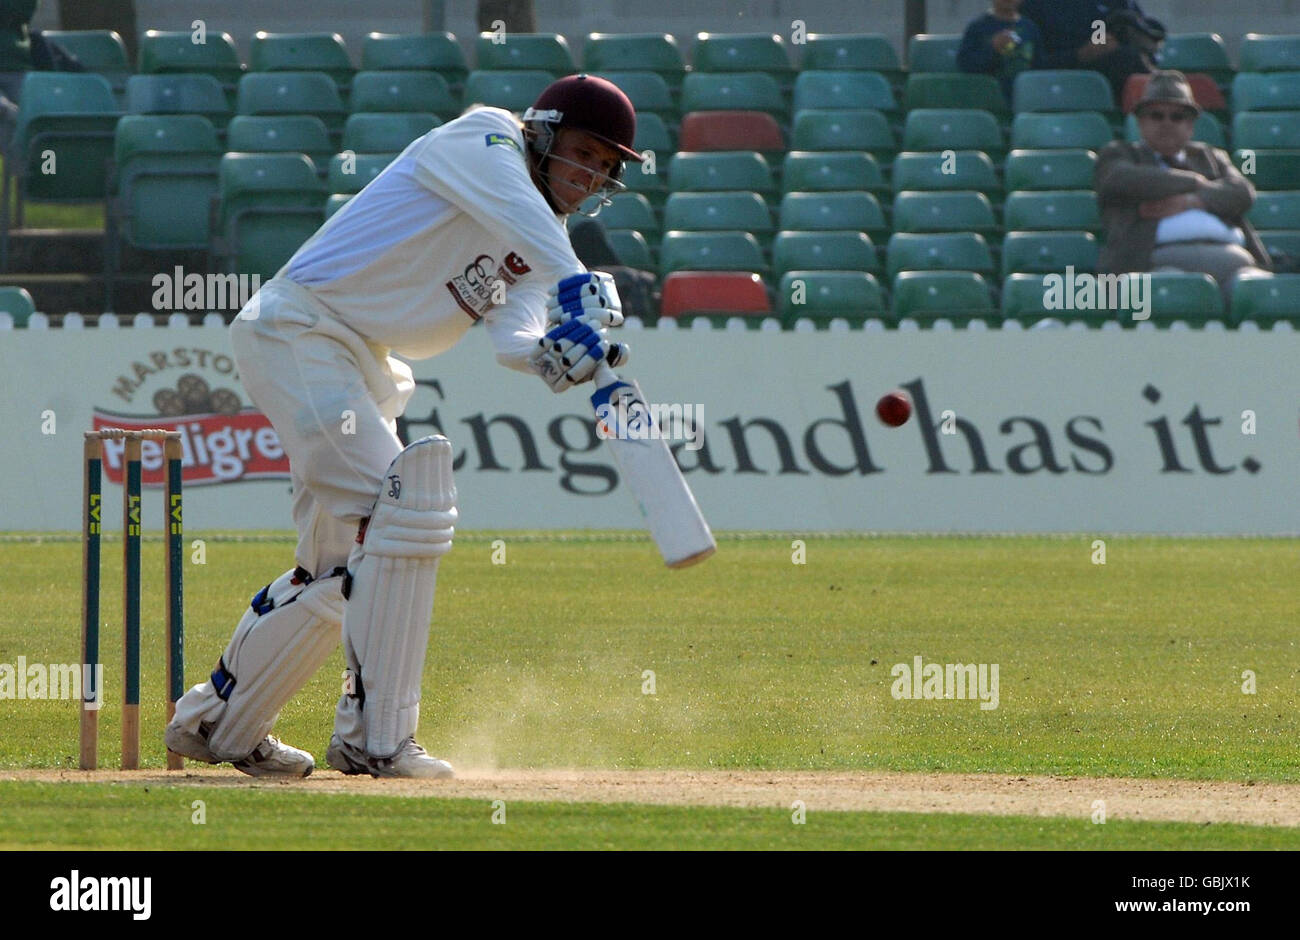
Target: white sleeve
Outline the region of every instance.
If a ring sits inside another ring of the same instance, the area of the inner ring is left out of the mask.
[[[508,289],[506,303],[488,308],[482,319],[496,352],[496,359],[502,365],[515,370],[535,374],[527,359],[537,351],[538,340],[544,336],[546,331],[545,308],[547,286],[543,287],[540,285]]]
[[[499,109],[483,108],[471,112],[435,130],[415,154],[415,179],[465,212],[497,238],[519,253],[551,286],[565,276],[586,271],[573,250],[567,231],[550,207],[530,176],[522,132],[510,113]]]

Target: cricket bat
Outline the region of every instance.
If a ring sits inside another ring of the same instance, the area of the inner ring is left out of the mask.
[[[620,379],[606,363],[600,363],[595,378],[596,390],[590,398],[598,420],[603,423],[607,442],[612,451],[621,476],[635,497],[661,555],[669,568],[683,568],[704,560],[716,551],[716,542],[663,436],[653,432],[652,418],[636,381]]]

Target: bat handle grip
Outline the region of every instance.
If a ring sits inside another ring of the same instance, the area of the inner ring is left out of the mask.
[[[595,371],[593,380],[596,387],[602,389],[619,381],[619,378],[612,369],[603,359],[598,365]]]

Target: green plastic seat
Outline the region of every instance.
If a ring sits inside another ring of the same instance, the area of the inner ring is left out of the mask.
[[[836,110],[874,109],[889,114],[897,111],[898,107],[892,88],[884,76],[875,72],[864,72],[805,70],[795,80],[793,92],[793,109],[797,111],[809,108]]]
[[[873,240],[883,238],[888,234],[885,218],[879,202],[873,194],[859,191],[842,192],[790,192],[783,196],[779,211],[779,228],[784,231],[858,231],[867,233]]]
[[[661,116],[653,113],[637,114],[636,132],[634,139],[634,149],[643,154],[648,150],[656,154],[656,172],[666,176],[668,171],[668,164],[676,150],[674,139],[666,123]]]
[[[1030,190],[1084,189],[1092,187],[1097,156],[1090,150],[1078,149],[1074,150],[1015,150],[1008,154],[1004,171],[1007,191]]]
[[[596,73],[625,70],[652,71],[660,75],[672,90],[680,89],[685,71],[684,59],[675,38],[665,33],[624,34],[614,33],[592,33],[587,36],[583,49],[583,63],[586,71]]]
[[[990,200],[982,193],[970,191],[934,192],[902,191],[895,196],[893,204],[893,226],[896,232],[931,232],[966,231],[992,236],[997,232],[997,224]]]
[[[798,319],[806,318],[819,325],[837,318],[846,320],[852,325],[860,325],[869,318],[883,319],[888,315],[881,287],[873,274],[857,271],[790,270],[782,274],[778,288],[780,309],[783,326],[789,330]]]
[[[866,152],[841,151],[820,152],[812,151],[790,151],[784,159],[781,181],[785,192],[817,192],[859,190],[876,193],[886,193],[890,191],[876,159]]]
[[[942,318],[961,326],[977,318],[986,321],[998,319],[987,283],[982,275],[967,271],[902,271],[892,281],[892,299],[894,316],[899,319],[909,318],[926,324]]]
[[[1268,149],[1300,149],[1300,109],[1287,112],[1244,112],[1236,114],[1233,119],[1232,132],[1234,146],[1243,149],[1263,150]]]
[[[1001,273],[1004,279],[1014,273],[1044,274],[1064,271],[1072,266],[1077,273],[1092,273],[1096,268],[1099,250],[1096,237],[1087,231],[1008,231],[1003,241],[1001,256]]]
[[[491,32],[481,32],[475,42],[476,70],[515,71],[538,70],[546,72],[556,78],[574,73],[577,69],[566,39],[558,33],[526,33],[508,32],[501,36]]]
[[[358,153],[398,153],[413,141],[443,123],[436,115],[425,113],[353,113],[345,122],[342,139],[342,149]]]
[[[636,230],[656,238],[661,230],[651,204],[645,196],[637,193],[619,193],[612,197],[609,205],[601,209],[599,218],[606,228]],[[691,226],[678,226],[686,230]]]
[[[74,30],[70,31],[46,30],[42,32],[43,38],[60,46],[77,59],[86,71],[102,75],[108,80],[115,94],[120,97],[124,91],[127,78],[133,72],[122,37],[114,30]]]
[[[781,231],[775,237],[772,248],[773,268],[779,275],[791,270],[829,270],[879,272],[881,268],[875,247],[869,236],[861,231]]]
[[[774,34],[744,34],[698,33],[692,49],[693,70],[698,73],[757,72],[767,73],[784,83],[793,69],[782,38]]]
[[[1006,156],[1006,146],[998,121],[991,112],[961,109],[917,109],[908,113],[903,128],[903,150],[917,152],[955,150],[977,150],[985,152],[995,164],[1000,164]]]
[[[0,290],[0,313],[6,313],[11,317],[15,328],[23,328],[27,326],[32,314],[36,312],[34,301],[31,295],[25,288],[13,286],[2,286]]]
[[[1300,109],[1300,71],[1291,72],[1254,73],[1239,72],[1232,81],[1231,99],[1234,112],[1293,110]]]
[[[1222,293],[1213,278],[1206,274],[1189,272],[1152,272],[1150,284],[1150,321],[1158,325],[1166,325],[1178,319],[1195,326],[1202,326],[1209,320],[1225,320],[1225,310]],[[1121,322],[1133,323],[1132,312],[1121,312]]]
[[[1234,72],[1222,37],[1216,33],[1182,33],[1167,35],[1160,49],[1160,68],[1182,71],[1186,73],[1203,73],[1208,75],[1217,83],[1221,85],[1231,81]]]
[[[972,271],[987,275],[993,273],[993,259],[987,243],[981,235],[970,232],[928,233],[912,233],[894,232],[886,246],[886,272],[891,282],[900,271],[915,270],[939,270]]]
[[[809,34],[803,47],[802,68],[806,70],[845,70],[878,72],[893,84],[901,84],[903,72],[893,44],[883,34]]]
[[[770,114],[779,121],[784,120],[789,112],[777,80],[765,72],[743,72],[713,73],[693,72],[686,75],[682,86],[681,109],[683,113],[702,111],[758,111]]]
[[[370,32],[362,45],[361,69],[368,71],[432,71],[440,74],[454,89],[462,86],[468,74],[468,68],[462,47],[451,32],[439,32],[416,34],[392,34]]]
[[[1049,284],[1042,273],[1014,273],[1004,278],[1001,297],[1001,312],[1004,320],[1019,322],[1027,326],[1044,319],[1052,319],[1068,323],[1077,322],[1093,327],[1099,327],[1106,322],[1131,322],[1131,312],[1126,312],[1124,317],[1118,317],[1116,311],[1104,306],[1100,309],[1065,309],[1060,306],[1060,299],[1049,290]],[[1049,296],[1054,306],[1048,307]],[[1063,283],[1056,293],[1064,288]]]
[[[325,72],[342,90],[351,82],[355,69],[341,36],[336,33],[313,32],[295,33],[273,33],[258,30],[252,38],[249,50],[249,70],[255,72]]]
[[[953,190],[972,190],[984,192],[994,201],[1000,201],[1002,188],[990,159],[981,151],[953,151],[950,160],[945,154],[934,152],[921,153],[905,152],[898,154],[893,164],[892,185],[895,192],[907,190],[928,191]]]
[[[303,154],[275,153],[226,153],[221,160],[219,170],[220,213],[219,222],[221,237],[218,254],[223,258],[226,270],[236,273],[258,274],[264,278],[272,277],[323,222],[326,190],[310,160]]]
[[[1203,111],[1197,118],[1193,128],[1193,139],[1219,149],[1226,149],[1229,145],[1222,125],[1213,114]],[[1126,139],[1132,142],[1140,141],[1141,136],[1136,117],[1131,114],[1125,118],[1124,127]]]
[[[815,109],[807,109],[796,113],[793,124],[791,150],[810,151],[865,151],[883,164],[891,163],[898,148],[887,119],[881,112],[868,110],[854,111],[835,111]]]
[[[1279,190],[1300,189],[1300,150],[1238,150],[1233,153],[1234,163],[1248,178],[1258,190]]]
[[[676,192],[715,192],[736,190],[755,192],[767,197],[777,192],[771,169],[765,158],[757,152],[741,151],[733,152],[715,151],[711,152],[686,152],[677,154],[671,162],[669,170],[669,190]]]
[[[1097,112],[1086,111],[1067,113],[1047,113],[1025,112],[1016,115],[1011,124],[1011,149],[1086,149],[1098,151],[1115,138],[1113,129],[1105,117]]]
[[[664,204],[663,227],[665,231],[715,231],[732,230],[750,233],[762,244],[770,243],[774,230],[771,214],[765,201],[757,193],[741,192],[719,192],[715,193],[673,192]]]
[[[21,106],[10,154],[19,155],[6,169],[18,176],[22,198],[44,201],[73,202],[101,199],[105,196],[105,166],[113,151],[116,125],[121,114],[107,78],[94,73],[30,72],[25,75],[21,89]],[[45,151],[52,151],[56,173],[42,172]]]
[[[1009,108],[996,79],[989,75],[979,74],[919,74],[914,71],[908,76],[903,93],[903,109],[909,112],[918,108],[970,109],[987,111],[1000,116],[1009,115]]]
[[[1102,227],[1095,193],[1091,190],[1046,190],[1042,191],[1017,191],[1009,194],[1004,207],[1004,222],[1006,231],[1083,230],[1098,232]]]
[[[505,109],[521,114],[535,102],[540,94],[554,79],[549,72],[538,70],[510,71],[491,71],[478,70],[470,72],[466,80],[463,102],[466,107],[476,103]]]
[[[353,80],[351,95],[351,107],[354,112],[399,112],[432,113],[445,122],[459,116],[462,110],[460,100],[451,90],[445,78],[434,72],[400,71],[371,71],[357,73]]]
[[[1239,70],[1245,72],[1300,71],[1300,34],[1274,35],[1247,33],[1244,37],[1239,50]]]
[[[320,118],[330,132],[340,134],[347,112],[335,83],[327,74],[320,72],[249,72],[242,77],[239,84],[236,110],[239,114],[254,115],[286,115],[305,114]]]
[[[1258,233],[1267,250],[1274,253],[1282,253],[1300,262],[1300,230],[1263,230]]]
[[[655,208],[662,207],[669,193],[667,185],[667,170],[655,163],[655,172],[648,172],[649,164],[645,162],[639,163],[629,162],[626,166],[622,180],[628,191],[644,195]],[[664,159],[671,161],[666,153]]]
[[[327,196],[324,206],[324,218],[327,220],[345,206],[351,199],[353,194],[339,193],[334,193]]]
[[[1270,276],[1244,276],[1237,279],[1233,287],[1231,311],[1231,318],[1234,324],[1249,320],[1267,327],[1279,321],[1286,321],[1300,326],[1300,274],[1289,273]]]
[[[647,240],[640,231],[624,229],[607,229],[606,235],[621,264],[641,270],[654,271],[655,267]]]
[[[1248,219],[1257,229],[1300,229],[1300,191],[1291,191],[1285,192],[1276,191],[1272,192],[1258,192],[1253,206],[1247,214]]]
[[[205,116],[221,129],[229,121],[231,114],[227,95],[220,81],[211,75],[203,73],[151,74],[132,75],[127,79],[125,93],[127,111],[134,114],[189,114]]]
[[[329,160],[327,183],[330,192],[336,194],[354,194],[359,192],[383,171],[392,161],[394,154],[336,154]]]
[[[751,233],[738,231],[707,232],[667,231],[662,239],[659,258],[660,274],[664,277],[676,270],[706,270],[767,272],[768,266],[758,241]]]
[[[312,159],[319,173],[326,171],[331,158],[336,152],[331,144],[328,132],[320,119],[309,115],[289,115],[263,116],[239,115],[231,120],[227,130],[226,148],[230,152],[266,153],[281,152],[306,154]]]
[[[1039,70],[1023,71],[1016,76],[1013,87],[1013,106],[1015,112],[1065,112],[1094,111],[1104,113],[1116,111],[1116,106],[1110,84],[1100,72],[1083,69],[1070,70]]]
[[[962,37],[954,34],[916,34],[909,39],[907,50],[907,67],[911,73],[958,73],[957,56]]]
[[[616,85],[627,95],[638,115],[642,113],[656,113],[668,121],[679,120],[680,113],[666,81],[660,74],[650,71],[605,71],[597,74]]]
[[[244,69],[232,36],[228,33],[208,31],[204,43],[194,43],[192,31],[168,31],[148,30],[140,37],[138,54],[139,72],[146,74],[165,74],[176,73],[207,74],[217,79],[228,90],[232,90],[239,80]]]

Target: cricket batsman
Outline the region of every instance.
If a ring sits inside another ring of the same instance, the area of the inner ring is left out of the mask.
[[[421,360],[448,351],[476,321],[483,321],[500,365],[537,375],[556,393],[591,379],[600,364],[621,365],[628,349],[606,337],[624,319],[612,277],[587,272],[571,248],[565,221],[588,197],[619,191],[624,160],[642,160],[633,148],[636,113],[618,87],[597,77],[576,74],[550,84],[520,121],[505,109],[477,108],[419,138],[309,239],[241,311],[230,330],[240,376],[254,404],[269,417],[290,460],[297,544],[294,567],[255,594],[210,678],[183,696],[164,737],[170,751],[207,763],[228,762],[252,776],[307,776],[315,768],[312,755],[269,735],[282,707],[322,665],[342,638],[347,671],[325,760],[342,773],[387,777],[450,778],[454,769],[416,743],[421,686],[439,560],[451,547],[457,512],[450,442],[438,435],[402,447],[395,424],[415,389],[411,370],[390,353]]]

